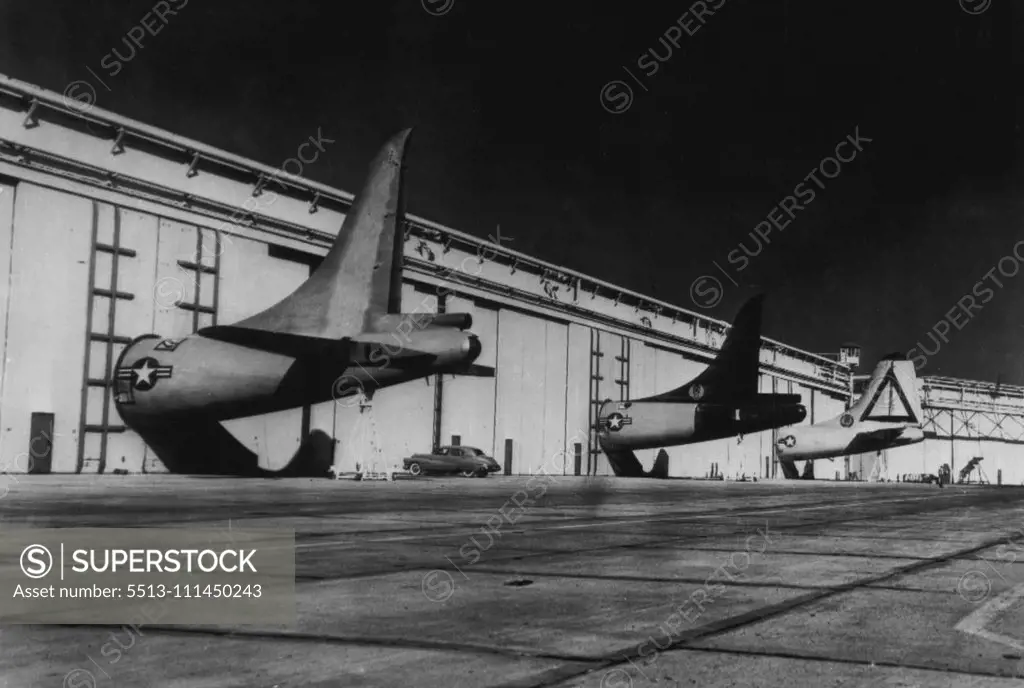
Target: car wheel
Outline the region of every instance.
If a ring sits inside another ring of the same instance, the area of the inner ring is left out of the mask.
[[[409,466],[408,470],[412,475],[417,476],[422,475],[423,471],[419,463],[415,462],[411,462]]]
[[[466,478],[470,478],[475,476],[476,474],[477,476],[477,471],[473,470],[462,470],[464,471],[460,471],[460,475]]]

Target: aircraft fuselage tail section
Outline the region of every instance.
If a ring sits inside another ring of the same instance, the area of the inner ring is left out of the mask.
[[[760,330],[763,296],[757,296],[743,305],[717,356],[703,372],[689,382],[668,392],[630,401],[605,401],[599,410],[597,428],[601,446],[614,468],[621,465],[623,473],[632,475],[640,471],[639,464],[623,459],[634,450],[656,448],[702,442],[771,429],[801,422],[807,413],[799,395],[783,394],[762,394],[758,392],[761,342]],[[647,477],[667,474],[668,464],[667,455],[659,459]]]
[[[779,454],[789,460],[811,460],[878,451],[922,442],[924,438],[922,409],[914,365],[900,354],[892,354],[879,361],[864,392],[848,411],[834,418],[814,425],[794,427],[780,434],[777,446]]]
[[[764,395],[747,403],[735,405],[721,404],[689,404],[643,400],[632,402],[605,402],[600,411],[601,425],[600,434],[603,447],[639,449],[656,448],[711,440],[751,433],[799,422],[806,417],[806,409],[798,403],[780,403]],[[798,402],[799,395],[793,395]]]
[[[265,474],[218,423],[228,420],[306,406],[441,373],[487,374],[486,367],[473,364],[483,348],[478,338],[467,330],[472,322],[468,314],[401,313],[402,213],[402,164],[409,133],[407,129],[391,139],[372,162],[367,182],[354,201],[327,256],[306,282],[273,306],[236,324],[210,326],[183,338],[165,339],[153,334],[137,337],[121,352],[114,370],[115,403],[127,426],[137,430],[171,470],[186,472],[222,471],[240,475]],[[313,432],[296,460],[330,456],[334,442],[324,433]],[[190,426],[203,441],[191,441],[184,435]]]

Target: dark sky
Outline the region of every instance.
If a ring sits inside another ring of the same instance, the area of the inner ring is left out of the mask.
[[[972,290],[981,309],[961,317],[921,372],[1024,384],[1024,276],[985,278],[1024,236],[1024,181],[1018,108],[1024,61],[1012,48],[1023,13],[1008,0],[727,0],[700,25],[690,15],[671,55],[659,40],[690,7],[690,2],[593,3],[578,1],[530,4],[457,0],[443,16],[432,16],[423,7],[444,7],[444,0],[341,2],[168,1],[178,9],[135,53],[115,76],[101,62],[115,49],[129,57],[123,36],[155,6],[153,1],[8,0],[0,4],[0,71],[59,92],[74,80],[103,77],[109,91],[97,85],[99,106],[277,167],[318,127],[335,142],[307,176],[355,192],[370,158],[386,138],[402,127],[416,126],[407,177],[409,211],[485,238],[499,224],[516,249],[690,309],[692,282],[705,274],[719,278],[725,297],[705,313],[730,321],[744,299],[766,290],[765,335],[812,351],[833,353],[846,340],[864,346],[863,373],[883,354],[936,344],[927,335]],[[872,141],[821,188],[805,181],[817,194],[783,231],[773,230],[759,252],[749,233],[857,128]],[[628,109],[615,115],[602,107],[601,90],[612,79],[630,83],[634,97]],[[651,48],[664,60],[650,77],[637,62]],[[742,270],[728,258],[742,243],[756,254]],[[1008,274],[1021,266],[1013,258],[1001,264]]]

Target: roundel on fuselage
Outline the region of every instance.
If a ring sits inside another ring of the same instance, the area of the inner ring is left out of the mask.
[[[844,413],[840,418],[840,423],[842,426],[847,428],[853,425],[855,421],[852,415],[848,413]]]
[[[690,387],[689,393],[691,397],[694,401],[698,401],[704,396],[705,392],[704,386],[698,383]]]

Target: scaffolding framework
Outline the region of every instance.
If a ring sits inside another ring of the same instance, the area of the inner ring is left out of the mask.
[[[1015,444],[1024,444],[1024,387],[938,377],[924,377],[922,381],[923,427],[927,438],[974,441],[984,440]]]

